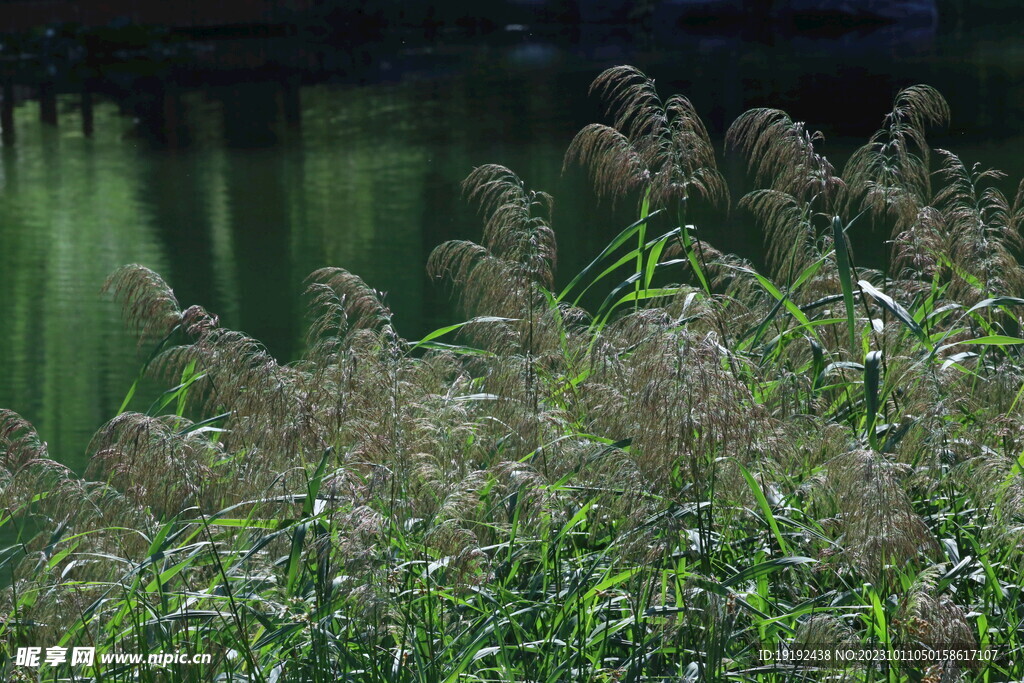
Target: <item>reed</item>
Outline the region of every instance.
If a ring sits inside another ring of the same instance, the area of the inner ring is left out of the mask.
[[[820,137],[779,110],[754,110],[737,119],[726,141],[746,155],[758,189],[739,200],[739,209],[764,229],[768,270],[716,250],[685,223],[688,204],[729,202],[711,143],[692,103],[678,95],[662,99],[651,80],[632,67],[616,67],[594,80],[612,121],[585,127],[569,147],[566,164],[583,163],[602,198],[637,201],[638,219],[559,292],[551,198],[499,165],[474,169],[463,188],[483,217],[482,241],[444,243],[429,257],[428,272],[451,283],[469,318],[412,341],[400,338],[383,297],[352,272],[325,268],[309,276],[310,328],[305,357],[282,365],[260,344],[199,307],[182,308],[162,278],[139,265],[119,269],[108,283],[142,342],[156,349],[145,368],[172,386],[144,411],[123,410],[97,432],[85,480],[55,462],[29,424],[9,410],[0,413],[0,532],[7,535],[0,630],[4,680],[29,680],[38,674],[15,666],[12,654],[21,646],[94,646],[101,652],[210,653],[212,665],[47,665],[39,677],[105,681],[606,681],[697,680],[1010,681],[1024,676],[1020,574],[1024,504],[1024,368],[1019,350],[1024,271],[1016,260],[1024,209],[1024,188],[1008,199],[999,173],[967,166],[950,152],[929,150],[925,132],[950,114],[940,94],[922,85],[900,92],[882,126],[840,174],[814,147]],[[763,660],[761,651],[816,646],[992,653],[992,660],[813,662],[799,669]],[[859,268],[846,236],[871,221],[893,231],[889,272]],[[584,292],[603,294],[591,311],[581,307]]]

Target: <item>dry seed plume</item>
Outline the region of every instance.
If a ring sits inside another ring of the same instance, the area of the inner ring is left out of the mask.
[[[122,304],[128,324],[140,335],[140,345],[143,341],[163,337],[169,334],[180,321],[181,313],[178,302],[172,290],[160,276],[148,268],[138,264],[130,264],[120,268],[109,277],[104,286],[104,291],[112,291],[114,295]]]
[[[689,100],[677,94],[664,101],[658,95],[654,82],[633,66],[621,66],[608,69],[596,78],[590,89],[605,98],[612,125],[592,124],[585,127],[576,135],[565,156],[565,167],[577,161],[589,171],[597,194],[614,200],[638,192],[640,202],[648,193],[652,207],[677,207],[680,203],[698,197],[715,204],[728,202],[728,192],[724,179],[717,169],[714,151],[703,123]]]
[[[931,202],[930,148],[925,137],[926,126],[948,123],[950,113],[948,105],[939,92],[928,86],[916,85],[903,90],[897,95],[893,109],[885,118],[882,128],[873,135],[869,142],[852,155],[844,170],[844,176],[850,187],[851,210],[859,208],[870,210],[876,218],[893,221],[894,233],[906,228],[914,219],[920,209]]]
[[[538,287],[552,288],[557,251],[554,233],[550,226],[551,197],[545,193],[527,189],[522,180],[508,169],[497,165],[487,165],[475,169],[462,184],[468,197],[479,205],[485,224],[482,245],[467,241],[452,241],[442,244],[432,252],[427,265],[428,272],[435,277],[447,276],[460,287],[464,308],[477,314],[516,318],[539,307],[542,300]]]
[[[726,143],[738,149],[746,156],[756,181],[768,185],[763,189],[753,191],[741,199],[740,206],[749,209],[764,227],[768,261],[774,272],[779,273],[785,268],[799,272],[818,256],[820,235],[838,210],[845,186],[827,159],[816,151],[815,143],[824,137],[818,132],[810,133],[802,122],[795,122],[784,112],[774,109],[754,109],[740,116],[727,130]]]

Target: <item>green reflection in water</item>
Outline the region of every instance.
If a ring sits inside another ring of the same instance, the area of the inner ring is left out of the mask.
[[[140,150],[120,139],[125,123],[112,105],[96,108],[97,135],[89,140],[69,129],[54,130],[37,123],[35,107],[21,107],[15,112],[20,144],[2,150],[3,177],[0,186],[0,353],[4,375],[0,389],[0,405],[15,409],[36,423],[54,455],[73,466],[82,467],[87,439],[123,398],[137,366],[134,342],[123,332],[118,309],[98,294],[107,275],[121,263],[137,261],[161,271],[168,263],[153,231],[150,210],[140,197],[145,190],[138,174]]]

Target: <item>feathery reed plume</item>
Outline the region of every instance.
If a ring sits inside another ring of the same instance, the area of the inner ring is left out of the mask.
[[[892,260],[898,276],[906,280],[929,279],[938,273],[943,254],[944,244],[948,230],[943,213],[931,205],[920,209],[915,219],[893,238]]]
[[[861,644],[854,630],[840,618],[826,613],[814,614],[799,623],[790,648],[794,650],[805,649],[819,652],[826,650],[838,651],[857,647]],[[862,680],[863,668],[852,665],[829,673],[828,680],[837,683]]]
[[[925,646],[937,650],[957,650],[965,654],[946,663],[950,674],[959,674],[964,669],[976,669],[982,666],[981,662],[973,661],[970,653],[978,647],[973,629],[963,609],[953,601],[950,595],[939,592],[938,585],[943,573],[943,565],[937,564],[926,568],[917,574],[910,587],[901,597],[896,619],[901,638],[908,646],[915,647]]]
[[[460,286],[463,303],[466,309],[477,313],[516,318],[526,315],[541,304],[538,286],[550,289],[553,285],[554,271],[557,251],[554,234],[548,223],[553,201],[546,193],[528,190],[520,179],[509,169],[496,165],[484,165],[473,170],[463,183],[464,190],[469,198],[477,202],[485,220],[483,246],[467,241],[452,241],[442,244],[433,251],[428,261],[428,273],[435,277],[447,276]]]
[[[49,462],[46,446],[40,439],[32,424],[13,411],[5,409],[0,409],[0,463],[5,471],[14,474],[26,467]]]
[[[925,137],[925,128],[930,125],[944,125],[949,121],[950,111],[945,99],[933,88],[923,85],[916,85],[904,89],[896,96],[893,109],[884,119],[883,127],[872,136],[868,143],[856,151],[847,163],[843,174],[850,188],[849,197],[851,203],[859,200],[861,208],[869,209],[878,220],[892,220],[894,235],[905,229],[913,222],[921,208],[929,204],[931,197],[930,168],[930,150]]]
[[[69,468],[50,459],[46,447],[30,423],[12,411],[0,409],[0,527],[17,546],[4,549],[3,567],[5,576],[0,594],[0,610],[4,615],[2,628],[5,639],[10,635],[13,614],[28,625],[33,637],[56,640],[64,635],[68,618],[81,613],[103,595],[102,585],[119,566],[116,557],[141,555],[138,531],[148,528],[150,520],[109,486],[81,481]],[[23,562],[11,563],[11,551],[14,547],[26,554]],[[56,553],[56,548],[65,544],[82,554]],[[82,582],[76,590],[68,591],[62,587],[66,581]],[[19,595],[33,596],[30,600],[18,599]],[[83,561],[80,557],[90,553],[91,559]],[[94,532],[111,526],[107,533]]]
[[[698,317],[692,329],[678,324],[679,319],[663,309],[645,309],[619,319],[605,329],[582,400],[587,432],[631,439],[629,462],[621,462],[611,471],[621,473],[613,485],[617,490],[634,484],[640,488],[624,492],[631,496],[653,495],[694,511],[684,522],[706,548],[712,541],[716,504],[741,498],[746,486],[738,471],[728,464],[732,457],[743,463],[760,462],[765,466],[778,451],[774,421],[759,407],[729,369],[716,332],[701,331]],[[639,499],[614,508],[628,513],[623,522],[627,528],[654,514],[664,522],[646,526],[646,542],[651,549],[675,537],[668,529],[680,521],[659,514]],[[664,534],[656,544],[649,534]]]
[[[158,517],[172,514],[191,505],[217,504],[219,500],[203,501],[202,496],[212,480],[214,472],[211,463],[224,454],[218,442],[211,441],[205,432],[189,429],[191,422],[176,416],[152,417],[136,413],[126,412],[114,418],[95,436],[89,449],[96,452],[90,463],[91,473],[122,491],[138,504],[153,510]]]
[[[73,477],[72,470],[50,458],[45,443],[41,441],[33,425],[12,410],[0,409],[0,517],[21,514],[40,492],[56,488],[64,481]]]
[[[307,279],[308,285],[307,294],[311,296],[311,307],[315,315],[315,321],[310,329],[310,340],[315,339],[329,330],[343,329],[349,326],[356,328],[377,329],[391,321],[391,313],[382,302],[380,293],[374,290],[360,277],[342,268],[326,267],[313,272]]]
[[[956,155],[944,150],[937,150],[944,160],[940,174],[946,184],[935,194],[934,205],[941,213],[945,239],[941,249],[954,267],[954,273],[970,304],[992,291],[1014,296],[1024,292],[1024,271],[1015,255],[1024,245],[1020,231],[1019,208],[1012,205],[998,188],[990,184],[1006,176],[1003,172],[990,169],[981,170],[977,164],[969,170]],[[970,278],[964,278],[964,273],[969,274],[979,284],[972,286]]]
[[[301,374],[297,369],[280,365],[259,342],[240,332],[216,327],[205,330],[192,344],[169,349],[156,360],[155,369],[175,378],[190,368],[198,376],[191,389],[205,413],[214,415],[229,413],[227,421],[223,425],[222,443],[229,451],[248,450],[250,455],[244,462],[255,470],[271,470],[277,465],[295,456],[302,442],[302,429],[293,410],[298,408],[298,386]],[[317,441],[311,452],[322,452],[322,445]]]
[[[843,533],[841,540],[847,561],[859,570],[881,582],[889,582],[897,569],[916,566],[937,554],[937,541],[914,510],[911,501],[899,481],[909,473],[909,468],[889,460],[885,455],[857,449],[835,459],[828,466],[828,479],[839,510]]]
[[[547,308],[543,291],[553,287],[556,246],[554,234],[548,222],[552,204],[549,194],[528,190],[515,174],[503,166],[490,165],[476,168],[462,184],[469,197],[477,202],[485,216],[484,245],[463,241],[446,242],[435,249],[428,260],[428,272],[436,277],[446,275],[461,287],[462,302],[466,309],[475,313],[507,318],[468,328],[489,348],[502,347],[514,330],[516,356],[506,356],[488,379],[492,392],[500,395],[516,386],[522,387],[514,394],[523,396],[515,423],[517,431],[531,435],[532,449],[540,444],[540,389],[535,360],[545,336],[540,333]]]
[[[768,183],[771,188],[791,195],[804,202],[820,199],[826,210],[831,209],[836,194],[844,185],[829,161],[815,150],[815,142],[825,139],[819,131],[809,132],[803,122],[794,122],[785,112],[775,109],[762,108],[748,111],[737,118],[726,133],[726,143],[742,151],[748,157],[748,166],[758,182]]]
[[[545,192],[527,190],[521,179],[508,169],[498,165],[484,165],[474,169],[463,182],[462,187],[469,200],[478,203],[480,212],[486,216],[483,235],[484,243],[488,249],[511,261],[521,263],[538,283],[551,287],[556,256],[554,233],[548,224],[553,207],[553,198]]]
[[[50,459],[46,447],[31,424],[12,410],[0,409],[0,506],[9,514],[18,514],[30,503],[34,505],[33,513],[47,517],[50,521],[101,526],[106,523],[134,521],[144,526],[137,506],[126,503],[122,495],[110,486],[80,480],[67,466]],[[99,547],[108,547],[114,543],[116,534],[96,538]]]
[[[673,95],[663,102],[657,93],[654,82],[633,66],[618,66],[606,70],[593,81],[590,90],[604,97],[613,125],[589,124],[576,135],[565,156],[565,167],[576,161],[588,169],[598,194],[614,200],[640,190],[641,201],[648,192],[652,207],[672,207],[698,196],[713,203],[728,202],[728,189],[716,166],[714,151],[703,123],[689,100],[680,95]]]
[[[181,313],[178,302],[172,290],[160,276],[148,268],[138,264],[130,264],[117,269],[107,280],[103,287],[104,291],[112,291],[123,307],[128,324],[140,335],[140,344],[146,340],[164,338],[181,322]]]
[[[991,439],[992,446],[972,434],[959,438],[960,445],[968,452],[962,453],[962,462],[954,469],[952,478],[982,504],[992,510],[995,518],[1003,522],[986,525],[986,536],[991,536],[991,542],[998,544],[1007,543],[1016,549],[1015,556],[1020,557],[1024,552],[1024,526],[1010,521],[1024,519],[1024,474],[1018,459],[1020,448],[1020,440],[1024,435],[1024,427],[1020,423],[1020,418],[999,420],[997,434],[1002,443],[997,445],[997,439]]]
[[[753,109],[740,116],[727,130],[726,143],[742,151],[757,182],[767,184],[766,188],[754,191],[741,198],[740,205],[750,210],[764,225],[769,264],[777,274],[788,266],[790,279],[813,259],[818,257],[820,234],[830,223],[838,208],[845,185],[826,158],[815,150],[814,143],[824,138],[819,132],[810,133],[802,122],[795,122],[784,112],[774,109]]]

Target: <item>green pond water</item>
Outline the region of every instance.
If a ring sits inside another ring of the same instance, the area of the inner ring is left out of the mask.
[[[298,123],[283,116],[281,90],[275,83],[181,89],[174,94],[176,144],[157,143],[120,103],[98,96],[93,136],[82,135],[76,95],[59,98],[59,126],[40,124],[37,104],[26,100],[15,107],[16,141],[0,149],[0,406],[14,409],[36,425],[54,457],[82,470],[89,437],[117,411],[144,357],[123,326],[117,305],[100,291],[104,279],[121,264],[140,262],[169,280],[183,306],[198,303],[220,315],[223,323],[260,339],[284,362],[300,354],[305,327],[304,278],[324,264],[346,267],[386,294],[401,333],[409,339],[458,319],[446,288],[428,281],[422,269],[433,246],[446,239],[479,236],[479,221],[460,196],[459,183],[476,164],[497,162],[515,169],[531,186],[554,193],[561,279],[569,278],[632,218],[629,202],[614,208],[596,203],[582,172],[562,169],[562,155],[579,126],[601,118],[597,100],[587,97],[587,84],[605,65],[629,61],[656,77],[663,90],[689,93],[717,139],[734,117],[750,106],[782,106],[828,135],[824,150],[840,159],[877,127],[899,87],[916,82],[933,83],[951,99],[955,125],[935,137],[967,160],[1004,168],[1017,180],[1024,171],[1022,147],[1024,44],[1018,37],[935,39],[923,47],[847,50],[827,42],[783,46],[700,38],[673,51],[641,46],[609,51],[600,45],[566,51],[548,46],[479,48],[447,55],[426,49],[427,68],[410,51],[398,66],[365,83],[338,82],[300,87]],[[704,236],[719,247],[758,260],[762,240],[745,216],[736,211],[697,217]],[[735,194],[746,184],[742,163],[726,155],[723,166]],[[868,262],[881,253],[882,236],[859,236],[859,257]],[[137,396],[131,408],[145,411],[157,389],[151,382]]]

